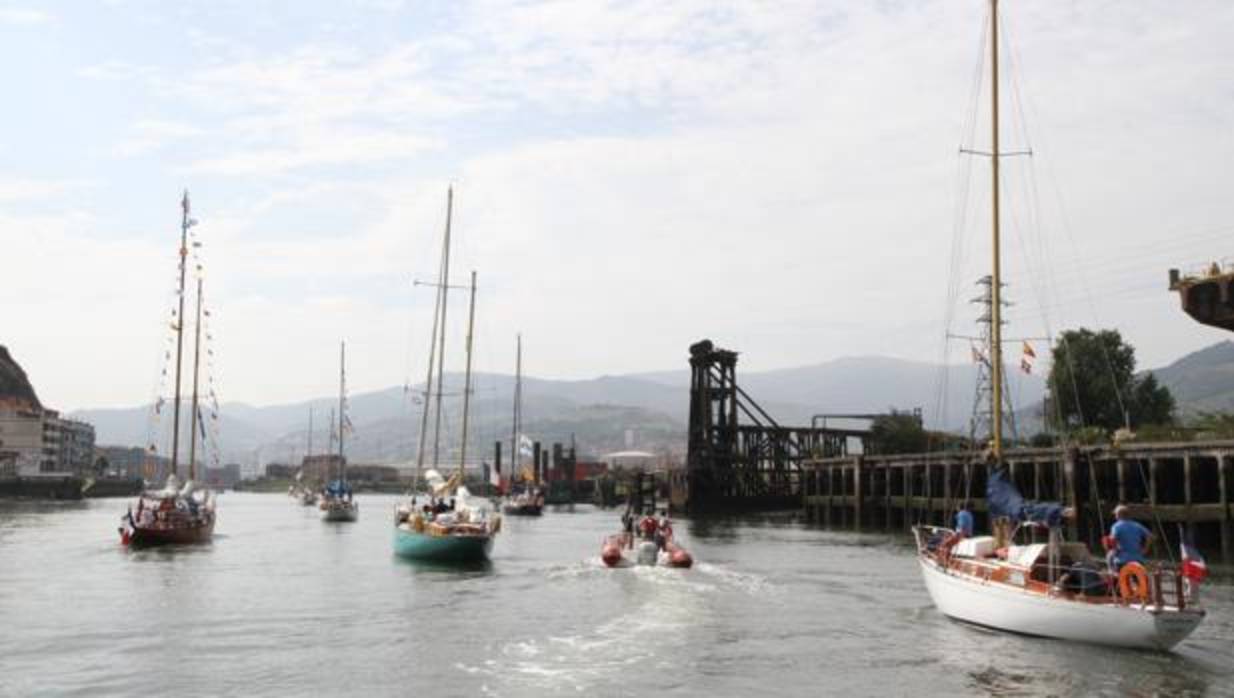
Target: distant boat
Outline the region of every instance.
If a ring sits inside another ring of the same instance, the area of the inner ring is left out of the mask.
[[[490,514],[483,500],[472,497],[463,483],[468,438],[476,280],[475,271],[471,274],[469,319],[466,343],[466,365],[463,401],[462,435],[458,470],[447,480],[434,468],[424,473],[428,491],[417,494],[396,509],[393,542],[394,552],[401,557],[414,560],[445,562],[481,561],[487,559],[492,549],[494,538],[501,528],[501,514]],[[452,193],[450,189],[447,201],[447,213],[432,335],[417,467],[417,484],[422,474],[429,405],[436,359],[436,435],[440,434],[447,298],[449,287],[449,260]],[[438,459],[439,437],[434,437],[434,464]],[[421,493],[424,503],[419,504]]]
[[[346,431],[350,430],[350,421],[347,416],[345,373],[345,344],[340,343],[340,387],[338,421],[337,479],[330,481],[323,491],[319,506],[324,521],[333,522],[355,522],[358,517],[358,504],[354,500],[354,494],[347,480],[344,443]]]
[[[198,430],[202,429],[204,439],[204,421],[201,416],[198,387],[201,352],[202,297],[203,282],[200,274],[197,279],[196,318],[191,425],[189,430],[191,435],[187,482],[182,485],[177,477],[179,449],[184,317],[185,280],[188,263],[188,230],[196,222],[189,217],[190,205],[187,190],[181,202],[182,215],[178,297],[179,306],[174,325],[176,338],[173,438],[170,471],[164,488],[156,491],[145,491],[139,496],[136,510],[131,506],[123,518],[119,531],[122,543],[131,546],[197,543],[211,540],[216,518],[214,493],[196,483]]]
[[[521,433],[521,334],[516,337],[516,368],[513,404],[511,452],[511,483],[512,491],[502,504],[502,512],[507,515],[516,516],[541,516],[545,503],[545,494],[535,481],[534,476],[528,478],[521,470],[521,457],[524,438]]]
[[[1198,604],[1192,583],[1171,565],[1128,563],[1115,575],[1104,560],[1095,559],[1083,543],[1063,541],[1061,525],[1066,510],[1056,503],[1026,503],[1015,489],[1002,458],[1002,373],[999,226],[998,17],[997,0],[990,0],[992,146],[989,154],[993,168],[992,228],[994,257],[992,266],[989,343],[985,350],[991,369],[991,438],[987,501],[991,517],[1023,531],[1036,526],[1048,530],[1048,542],[1017,545],[1001,523],[996,525],[997,537],[983,536],[961,539],[951,529],[920,525],[913,527],[918,563],[931,600],[944,615],[964,622],[1020,634],[1123,647],[1168,650],[1186,638],[1206,616]]]
[[[297,500],[301,506],[318,506],[319,496],[314,489],[303,482],[304,470],[303,464],[295,476],[295,483],[289,489],[289,495]],[[313,453],[312,443],[313,423],[313,412],[310,406],[309,414],[305,463],[309,463]]]

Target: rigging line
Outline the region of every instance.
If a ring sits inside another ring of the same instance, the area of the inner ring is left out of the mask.
[[[1175,564],[1173,549],[1168,540],[1163,523],[1161,519],[1156,506],[1150,506],[1154,523],[1161,537],[1163,547],[1165,547],[1171,564]],[[1147,494],[1152,490],[1149,481],[1149,476],[1145,472],[1142,459],[1135,459],[1142,483]]]
[[[1053,175],[1052,170],[1047,167],[1046,174],[1051,183],[1053,192],[1056,198],[1063,223],[1063,228],[1068,240],[1071,244],[1073,255],[1072,262],[1075,267],[1081,283],[1084,288],[1093,322],[1097,325],[1097,313],[1091,290],[1087,285],[1086,280],[1078,266],[1079,254],[1079,246],[1076,240],[1065,203],[1057,180]],[[1113,370],[1113,366],[1103,342],[1098,344],[1114,387],[1116,400],[1123,415],[1125,425],[1129,428],[1129,416],[1119,383]],[[1024,98],[1023,103],[1029,111],[1037,113],[1031,100]],[[1013,48],[1013,53],[1018,56],[1018,50]]]
[[[959,294],[961,273],[964,256],[964,234],[971,195],[972,166],[970,157],[959,157],[955,185],[955,201],[952,218],[953,224],[947,288],[944,306],[944,334],[951,330],[955,319],[956,303]],[[977,117],[979,110],[981,85],[984,73],[989,20],[988,9],[977,45],[977,56],[969,88],[970,100],[965,121],[961,127],[960,144],[975,142]],[[943,361],[938,372],[935,401],[936,419],[945,421],[944,411],[947,404],[950,385],[949,364],[950,344],[944,336],[942,340]]]

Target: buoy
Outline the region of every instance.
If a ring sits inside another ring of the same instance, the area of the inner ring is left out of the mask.
[[[622,558],[621,546],[620,543],[612,538],[608,538],[602,546],[601,558],[605,565],[609,567],[615,567],[621,562]]]

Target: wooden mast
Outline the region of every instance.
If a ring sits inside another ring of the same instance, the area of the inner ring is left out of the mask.
[[[442,262],[439,287],[440,331],[438,338],[439,346],[437,353],[437,401],[435,409],[434,458],[434,466],[438,465],[440,439],[445,345],[446,321],[448,305],[450,240],[452,212],[452,186],[448,190],[446,226],[443,244]]]
[[[192,396],[190,452],[189,457],[189,473],[188,478],[191,482],[196,480],[196,449],[200,424],[200,411],[198,395],[199,379],[200,351],[202,307],[202,278],[198,275],[197,286],[195,340],[193,375],[193,387]]]
[[[471,375],[476,285],[476,273],[473,269],[471,277],[468,327],[465,344],[466,354],[465,380],[463,398],[462,436],[459,471],[460,481],[465,475],[465,468],[469,421],[469,402],[471,391]]]
[[[443,250],[443,257],[439,266],[437,289],[435,301],[426,381],[424,385],[422,418],[417,453],[417,465],[416,482],[412,485],[418,484],[422,471],[427,435],[428,416],[432,399],[432,390],[438,331],[442,299],[442,279],[443,267],[446,261]],[[448,218],[450,205],[448,200]]]
[[[176,321],[177,342],[173,418],[173,440],[171,458],[171,473],[176,475],[178,468],[178,447],[180,431],[181,372],[182,364],[184,312],[185,280],[187,261],[187,231],[190,226],[189,219],[190,204],[188,192],[186,188],[181,202],[182,206],[181,246],[179,252],[179,284],[178,288],[179,304]]]
[[[992,454],[997,460],[1002,458],[1002,395],[1003,381],[1001,299],[1000,201],[999,84],[998,53],[998,0],[990,0],[991,44],[991,99],[992,107],[991,152],[992,174],[992,263],[991,345],[989,349],[992,371],[991,411],[992,425]]]

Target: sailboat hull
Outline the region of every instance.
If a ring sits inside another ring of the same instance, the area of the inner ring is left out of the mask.
[[[493,535],[432,535],[407,529],[404,524],[395,528],[393,544],[395,553],[399,556],[406,559],[446,562],[460,562],[479,561],[487,559],[492,549],[493,543]]]
[[[355,522],[358,517],[358,505],[353,504],[339,505],[335,504],[327,505],[322,504],[322,520],[328,522]]]
[[[209,542],[212,538],[215,520],[212,515],[208,520],[199,525],[180,525],[156,528],[152,527],[132,526],[121,530],[122,541],[131,547],[150,547],[164,545],[193,544]]]
[[[948,617],[973,624],[1016,633],[1085,643],[1144,649],[1169,650],[1191,634],[1204,618],[1204,611],[1197,609],[1168,609],[1160,611],[1135,605],[1093,604],[1069,601],[945,571],[935,561],[920,555],[919,562],[927,589],[936,607]]]

